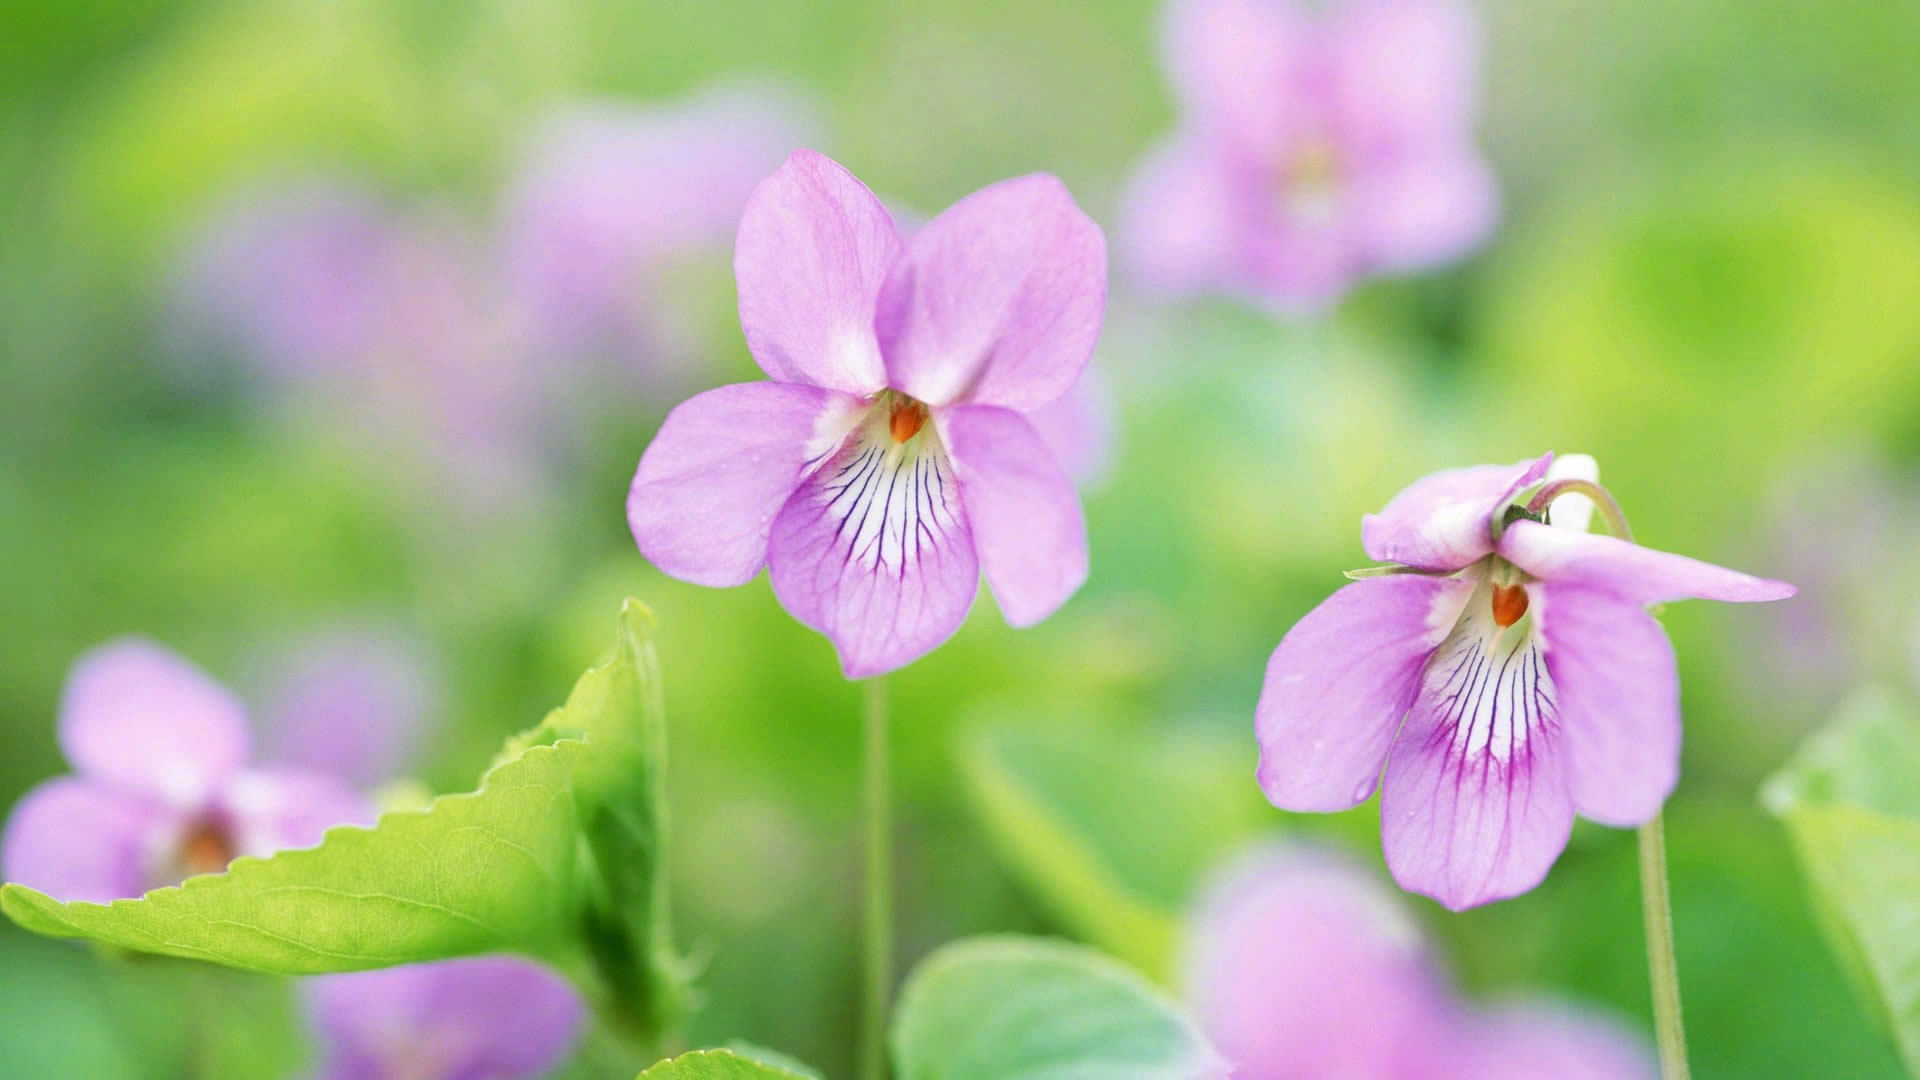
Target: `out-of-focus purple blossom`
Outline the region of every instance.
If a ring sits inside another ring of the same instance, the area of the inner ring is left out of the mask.
[[[333,775],[366,791],[405,772],[434,723],[438,704],[432,668],[417,641],[397,633],[363,629],[341,629],[307,637],[278,655],[268,665],[261,711],[265,760]]]
[[[1341,588],[1289,630],[1271,658],[1256,714],[1261,786],[1275,806],[1301,812],[1331,812],[1357,806],[1380,785],[1383,847],[1395,880],[1456,910],[1524,893],[1541,881],[1569,840],[1575,814],[1612,827],[1639,827],[1657,814],[1679,778],[1681,724],[1678,676],[1672,645],[1647,606],[1689,598],[1745,603],[1790,598],[1795,587],[1589,532],[1593,500],[1568,485],[1597,486],[1598,468],[1591,456],[1547,454],[1536,460],[1438,471],[1414,483],[1361,523],[1366,554],[1392,567]]]
[[[305,979],[302,984],[307,1014],[323,1055],[315,1080],[515,1080],[547,1074],[570,1056],[584,1028],[585,1006],[568,981],[536,963],[500,954]]]
[[[134,896],[200,873],[220,872],[233,857],[314,845],[331,825],[371,823],[372,810],[351,788],[324,774],[287,768],[249,768],[250,742],[245,711],[236,697],[178,655],[145,640],[126,638],[98,647],[76,661],[65,688],[59,719],[59,741],[76,774],[47,781],[30,791],[11,812],[0,851],[6,879],[39,889],[59,899],[102,902]]]
[[[722,254],[731,241],[750,192],[794,147],[812,142],[818,123],[794,97],[767,89],[729,88],[706,91],[682,103],[658,107],[581,103],[558,109],[537,123],[505,200],[504,248],[509,284],[527,304],[535,333],[549,346],[570,351],[607,343],[643,376],[673,371],[686,363],[685,329],[676,325],[683,312],[659,298],[659,275],[689,253]]]
[[[768,567],[775,594],[791,615],[832,639],[848,677],[859,678],[900,667],[935,647],[959,628],[985,575],[1008,622],[1021,627],[1044,620],[1076,591],[1088,572],[1084,518],[1071,479],[1028,417],[1067,393],[1087,367],[1105,310],[1105,239],[1056,177],[1038,174],[1000,182],[960,200],[905,241],[880,201],[844,168],[820,154],[801,150],[754,190],[741,223],[734,261],[747,346],[771,381],[725,386],[693,397],[673,410],[640,461],[627,503],[638,548],[665,572],[700,585],[740,585]]]
[[[1191,1005],[1216,1049],[1231,1063],[1235,1080],[1291,1080],[1296,1077],[1339,1077],[1345,1080],[1651,1080],[1657,1073],[1645,1043],[1607,1019],[1555,1002],[1535,1001],[1475,1009],[1457,998],[1412,919],[1371,877],[1329,851],[1277,847],[1255,853],[1230,867],[1207,892],[1197,910],[1190,934],[1188,977]]]
[[[1146,284],[1167,292],[1217,291],[1239,294],[1291,311],[1312,311],[1333,303],[1360,277],[1418,270],[1453,260],[1483,241],[1498,218],[1497,182],[1473,143],[1479,30],[1470,10],[1452,0],[1344,0],[1323,13],[1295,0],[1172,0],[1163,34],[1167,68],[1183,113],[1180,129],[1150,153],[1128,195],[1124,236],[1128,260]]]

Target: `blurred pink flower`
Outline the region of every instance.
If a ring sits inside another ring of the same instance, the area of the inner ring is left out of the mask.
[[[269,664],[261,713],[265,760],[330,774],[365,790],[404,774],[433,723],[437,705],[432,667],[416,641],[401,634],[372,629],[345,628],[312,635],[279,653]]]
[[[1681,729],[1678,677],[1671,645],[1646,606],[1691,597],[1737,603],[1791,597],[1795,588],[1587,531],[1594,504],[1583,494],[1567,494],[1547,525],[1544,503],[1502,525],[1535,492],[1551,499],[1557,480],[1598,481],[1591,457],[1547,455],[1533,461],[1441,471],[1419,480],[1361,523],[1367,555],[1415,572],[1362,579],[1339,590],[1290,629],[1271,658],[1256,715],[1262,788],[1278,808],[1308,812],[1343,811],[1368,799],[1385,768],[1381,808],[1385,858],[1399,884],[1456,910],[1523,893],[1539,883],[1567,843],[1575,814],[1614,827],[1639,826],[1657,814],[1678,778]]]
[[[1323,14],[1290,0],[1172,0],[1164,31],[1166,66],[1184,117],[1180,129],[1150,153],[1128,195],[1123,235],[1129,262],[1148,285],[1169,292],[1228,291],[1294,311],[1311,312],[1333,303],[1360,277],[1425,269],[1457,258],[1486,239],[1498,216],[1497,183],[1473,142],[1479,32],[1470,10],[1451,0],[1345,0]]]
[[[628,501],[629,522],[640,551],[667,573],[702,585],[742,585],[767,566],[776,595],[791,615],[832,639],[849,678],[878,674],[909,662],[945,641],[963,622],[984,572],[1009,622],[1026,627],[1050,615],[1080,586],[1088,570],[1084,519],[1072,482],[1028,417],[1069,391],[1086,366],[1099,332],[1106,294],[1105,239],[1056,178],[1039,174],[993,184],[949,207],[907,242],[871,191],[823,155],[802,150],[757,188],[746,207],[735,252],[741,319],[750,350],[772,381],[727,386],[698,395],[674,409],[640,462]]]
[[[325,774],[293,769],[247,767],[250,745],[246,716],[238,698],[177,655],[148,641],[128,638],[108,643],[82,656],[70,672],[58,719],[61,746],[78,774],[46,781],[29,792],[8,817],[3,848],[5,877],[62,899],[100,902],[136,896],[194,874],[220,872],[237,855],[265,855],[282,848],[312,846],[331,825],[371,823],[373,811],[346,785]]]
[[[547,1075],[571,1055],[585,1026],[585,1006],[569,982],[539,964],[502,954],[305,979],[302,986],[308,1017],[321,1048],[322,1060],[315,1080],[518,1080]]]
[[[1651,1080],[1658,1074],[1643,1041],[1603,1017],[1549,1001],[1512,1002],[1488,1008],[1473,1008],[1456,997],[1412,919],[1372,878],[1330,852],[1275,847],[1238,862],[1213,884],[1197,909],[1190,936],[1188,979],[1192,1007],[1216,1049],[1230,1062],[1235,1080],[1338,1077],[1344,1080]]]

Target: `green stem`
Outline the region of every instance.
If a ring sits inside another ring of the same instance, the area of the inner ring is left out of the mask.
[[[1658,1049],[1665,1080],[1687,1080],[1689,1074],[1675,954],[1662,817],[1657,815],[1639,830],[1639,854],[1643,911]]]
[[[865,682],[864,735],[864,801],[865,841],[864,882],[864,987],[862,1013],[860,1073],[861,1080],[883,1080],[886,1076],[886,1024],[893,963],[890,792],[889,788],[887,695],[883,677],[874,677]]]

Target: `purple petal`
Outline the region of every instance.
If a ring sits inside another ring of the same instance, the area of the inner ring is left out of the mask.
[[[1679,555],[1663,552],[1604,535],[1579,533],[1523,520],[1515,523],[1503,533],[1499,547],[1500,555],[1541,580],[1607,591],[1642,604],[1661,603],[1690,598],[1737,602],[1762,602],[1789,598],[1797,591],[1792,584],[1760,578]]]
[[[147,888],[147,868],[152,850],[173,824],[173,812],[167,806],[127,788],[80,777],[61,777],[42,783],[30,791],[11,811],[0,847],[5,880],[33,887],[59,900],[101,903],[143,895]]]
[[[432,680],[418,644],[405,636],[377,631],[335,631],[306,639],[277,659],[265,698],[263,739],[269,746],[267,760],[333,776],[366,789],[404,773],[430,726],[435,709]]]
[[[327,830],[338,825],[372,825],[377,815],[369,801],[344,783],[327,775],[290,769],[248,770],[234,777],[219,794],[217,807],[231,827],[236,854],[265,856],[282,849],[315,847]]]
[[[1191,136],[1167,140],[1150,152],[1129,188],[1124,207],[1122,239],[1126,263],[1150,290],[1175,295],[1233,285],[1246,235],[1230,163],[1217,147]]]
[[[1447,0],[1360,0],[1334,11],[1327,24],[1325,44],[1330,60],[1341,140],[1359,154],[1390,152],[1412,145],[1465,147],[1473,124],[1478,77],[1479,29],[1470,9]]]
[[[1581,816],[1615,827],[1638,827],[1656,815],[1678,780],[1682,731],[1678,677],[1673,650],[1661,625],[1639,604],[1606,591],[1548,583],[1529,590],[1539,601],[1531,613],[1546,644],[1545,659],[1558,695],[1560,725],[1566,739],[1566,756],[1575,808]]]
[[[504,1080],[545,1075],[569,1058],[584,1029],[586,1009],[569,982],[538,964],[502,954],[306,979],[301,984],[307,1012],[325,1058],[322,1075],[333,1080],[372,1080],[394,1076],[430,1076],[442,1080]]]
[[[1227,142],[1241,157],[1266,162],[1283,146],[1315,126],[1316,102],[1307,77],[1319,32],[1293,5],[1266,0],[1178,0],[1167,8],[1165,66],[1186,110],[1187,123],[1210,139]]]
[[[1189,998],[1209,1039],[1242,1077],[1395,1077],[1419,1075],[1447,1016],[1445,990],[1414,923],[1381,886],[1339,857],[1317,850],[1276,848],[1242,860],[1204,893],[1190,935]]]
[[[1351,216],[1358,261],[1373,269],[1393,273],[1426,269],[1456,259],[1484,241],[1497,221],[1499,206],[1498,185],[1487,163],[1468,152],[1415,156],[1366,171],[1353,178],[1351,194],[1354,204]]]
[[[1097,341],[1106,299],[1105,237],[1055,176],[1036,174],[1000,182],[968,195],[937,216],[914,236],[907,255],[889,277],[879,303],[880,337],[891,385],[933,406],[962,402],[1005,406],[1025,413],[1059,398],[1079,378]]]
[[[953,466],[924,431],[907,446],[892,442],[883,416],[854,434],[828,463],[804,481],[773,521],[767,558],[773,591],[790,615],[833,640],[847,678],[862,678],[902,666],[939,645],[961,625],[978,589],[979,565]]]
[[[243,706],[233,694],[177,654],[142,638],[121,638],[91,650],[74,664],[63,694],[58,732],[63,750],[78,772],[161,797],[179,806],[192,806],[245,763],[251,744]]]
[[[1498,632],[1482,591],[1470,600],[1461,624],[1433,656],[1407,719],[1388,756],[1381,805],[1385,859],[1401,887],[1429,896],[1455,910],[1517,895],[1539,884],[1567,842],[1574,817],[1565,747],[1550,672],[1526,623]]]
[[[1371,796],[1395,733],[1414,698],[1426,660],[1446,636],[1473,585],[1462,581],[1405,575],[1359,581],[1343,587],[1294,625],[1271,656],[1255,718],[1261,752],[1258,779],[1268,798],[1279,808],[1303,812],[1332,812],[1356,806]]]
[[[837,417],[851,417],[856,401],[832,390],[793,384],[765,382],[725,386],[696,396],[674,408],[643,455],[628,496],[628,520],[640,552],[669,575],[707,586],[734,586],[750,581],[766,563],[770,528],[778,512],[799,485],[807,467],[836,444],[845,427],[833,430]]]
[[[771,378],[867,395],[886,387],[887,379],[874,332],[876,302],[883,284],[905,250],[886,208],[857,178],[823,154],[804,150],[794,152],[780,169],[753,189],[740,222],[734,261],[742,326],[752,355]]]
[[[1491,517],[1501,504],[1544,475],[1552,460],[1552,453],[1513,465],[1484,465],[1442,471],[1427,476],[1397,494],[1380,513],[1362,518],[1362,545],[1370,558],[1431,570],[1456,571],[1493,552]]]
[[[1097,367],[1090,364],[1068,392],[1052,403],[1028,413],[1025,417],[1078,487],[1084,490],[1098,487],[1104,479],[1114,453],[1114,407],[1109,390]]]
[[[1655,1080],[1659,1075],[1653,1054],[1643,1038],[1611,1018],[1550,1002],[1507,1003],[1473,1019],[1463,1037],[1455,1066],[1445,1074],[1463,1080]]]
[[[1089,571],[1085,518],[1073,483],[1028,421],[1011,410],[989,406],[955,406],[936,413],[935,420],[949,451],[980,566],[1008,623],[1019,628],[1032,625],[1052,614],[1083,584]]]

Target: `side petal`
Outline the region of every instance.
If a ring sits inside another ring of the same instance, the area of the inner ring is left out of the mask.
[[[1394,735],[1413,700],[1426,660],[1447,635],[1473,585],[1461,581],[1407,575],[1368,579],[1344,586],[1293,626],[1271,656],[1256,713],[1256,730],[1261,750],[1258,779],[1269,800],[1282,809],[1301,812],[1334,812],[1354,807],[1372,795]]]
[[[1567,843],[1574,816],[1555,688],[1537,642],[1521,625],[1505,635],[1493,632],[1491,615],[1470,601],[1467,616],[1430,662],[1407,720],[1389,754],[1381,802],[1384,854],[1394,877],[1404,889],[1430,896],[1454,911],[1517,895],[1538,885]]]
[[[1370,558],[1431,570],[1454,571],[1465,567],[1492,552],[1491,516],[1501,504],[1545,474],[1552,460],[1551,452],[1538,459],[1508,466],[1484,465],[1441,471],[1423,478],[1397,494],[1378,515],[1365,515],[1362,524],[1362,546]]]
[[[840,165],[816,151],[793,152],[782,167],[753,190],[741,218],[734,259],[742,327],[752,355],[771,378],[783,382],[798,382],[864,395],[885,387],[885,373],[874,334],[875,303],[883,283],[905,249],[889,213],[869,189]]]
[[[1352,193],[1355,204],[1350,216],[1360,263],[1371,269],[1392,273],[1421,271],[1448,263],[1472,251],[1489,237],[1498,219],[1500,198],[1497,181],[1487,163],[1468,150],[1435,154],[1421,154],[1369,168],[1354,178]]]
[[[1659,1074],[1650,1046],[1626,1026],[1602,1014],[1577,1011],[1565,1005],[1548,1002],[1508,1002],[1468,1021],[1457,1060],[1461,1068],[1444,1074],[1464,1080],[1484,1080],[1491,1077],[1548,1078],[1555,1080],[1656,1080]]]
[[[180,806],[192,806],[245,763],[251,748],[245,710],[236,696],[179,655],[143,638],[121,638],[89,651],[76,662],[63,689],[58,735],[64,753],[80,773],[158,796]]]
[[[924,432],[907,444],[895,444],[883,431],[858,433],[823,467],[809,476],[787,501],[772,524],[768,557],[771,584],[780,603],[800,622],[826,635],[834,643],[847,678],[862,678],[898,668],[931,650],[959,629],[978,590],[979,568],[972,535],[952,465]]]
[[[935,414],[941,436],[947,445],[980,565],[1007,621],[1018,628],[1032,625],[1052,614],[1085,582],[1089,570],[1085,518],[1074,485],[1039,434],[1018,412],[990,406],[959,406]]]
[[[1190,136],[1168,140],[1148,153],[1126,194],[1121,237],[1122,255],[1127,267],[1148,289],[1171,296],[1228,285],[1242,276],[1242,250],[1248,222],[1240,207],[1232,165],[1218,147]]]
[[[1502,557],[1541,580],[1604,590],[1641,604],[1661,603],[1690,598],[1735,602],[1763,602],[1790,598],[1798,590],[1791,584],[1761,578],[1675,554],[1663,552],[1606,535],[1578,533],[1529,521],[1515,522],[1501,537],[1499,552]]]
[[[878,324],[890,385],[934,406],[963,402],[1000,405],[1026,412],[1055,400],[1073,385],[1090,358],[1099,333],[1106,301],[1106,245],[1101,229],[1079,208],[1061,180],[1046,173],[1005,180],[972,193],[938,215],[913,237],[907,257],[895,267],[880,298]]]
[[[765,564],[771,521],[796,489],[807,467],[833,448],[858,408],[857,400],[834,391],[794,384],[764,382],[725,386],[689,398],[670,413],[640,461],[627,501],[628,522],[640,552],[665,572],[680,579],[707,586],[734,586],[750,581]]]
[[[126,788],[78,777],[61,777],[36,786],[16,805],[8,819],[0,849],[6,881],[27,885],[63,901],[106,902],[143,895],[147,887],[147,857],[157,832],[166,830],[173,818],[168,808]]]
[[[1318,32],[1295,4],[1266,0],[1176,0],[1168,6],[1163,34],[1165,65],[1191,126],[1215,139],[1225,140],[1245,157],[1266,161],[1313,124],[1314,96],[1305,92]]]
[[[250,770],[237,775],[220,794],[218,806],[231,823],[237,854],[264,856],[283,849],[312,847],[319,843],[327,829],[340,825],[372,825],[377,815],[367,799],[331,776],[293,769]]]
[[[1561,726],[1567,742],[1567,765],[1575,808],[1581,816],[1619,828],[1640,826],[1656,814],[1678,781],[1682,733],[1678,675],[1673,650],[1661,625],[1639,604],[1606,591],[1548,583],[1528,590],[1537,599],[1531,616],[1538,621],[1548,668],[1558,693]]]

